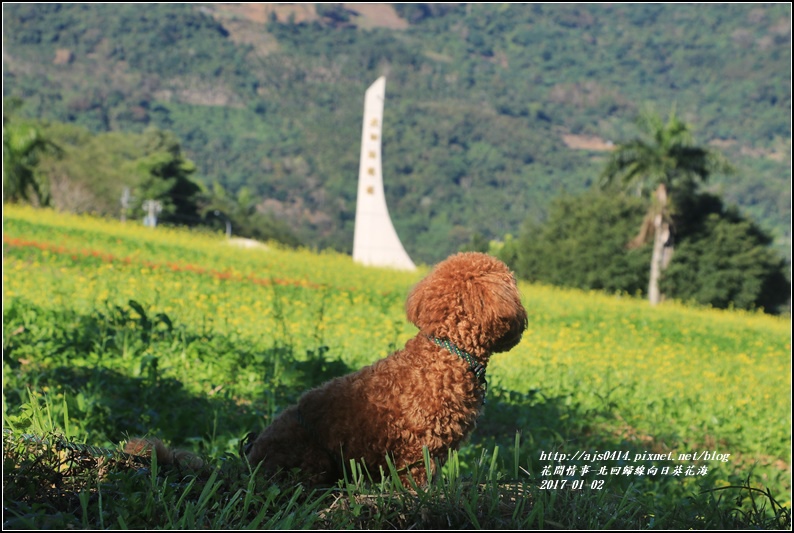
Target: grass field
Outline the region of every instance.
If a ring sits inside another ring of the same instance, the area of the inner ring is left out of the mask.
[[[305,389],[383,357],[416,333],[403,312],[404,297],[423,272],[407,273],[360,267],[343,255],[275,247],[241,248],[230,245],[222,236],[139,226],[5,205],[3,228],[3,305],[4,521],[11,527],[155,528],[194,527],[503,527],[644,528],[791,527],[791,320],[753,313],[691,308],[671,302],[653,309],[639,299],[521,284],[530,325],[522,341],[513,351],[492,357],[486,410],[470,442],[449,462],[438,485],[411,491],[353,480],[325,492],[308,493],[299,487],[277,487],[245,472],[236,456],[241,437],[262,427]],[[113,462],[80,470],[71,456],[24,435],[114,448],[129,435],[152,434],[205,455],[218,469],[196,476]],[[58,479],[57,490],[37,490],[21,481],[37,477]]]

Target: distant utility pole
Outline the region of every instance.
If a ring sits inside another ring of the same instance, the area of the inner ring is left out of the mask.
[[[124,187],[121,198],[121,207],[122,205],[121,214],[121,222],[126,222],[127,214],[130,204],[132,200],[131,192],[129,187]]]
[[[145,200],[142,205],[143,209],[147,212],[147,214],[144,219],[144,226],[151,227],[156,227],[157,223],[157,216],[162,210],[162,205],[160,201],[154,200]]]

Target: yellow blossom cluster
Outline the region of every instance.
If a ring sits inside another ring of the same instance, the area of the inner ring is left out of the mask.
[[[165,313],[172,322],[196,330],[207,328],[245,343],[292,346],[298,355],[327,345],[331,357],[338,357],[354,368],[381,358],[417,333],[404,314],[404,297],[423,272],[407,273],[362,267],[343,254],[284,249],[272,244],[252,249],[232,247],[223,236],[141,226],[11,206],[4,213],[3,304],[22,299],[46,308],[66,308],[84,311],[136,301],[151,313]],[[770,455],[790,464],[791,368],[790,321],[757,313],[694,308],[671,302],[655,307],[631,297],[520,284],[530,323],[521,343],[509,353],[494,355],[487,371],[491,384],[514,391],[540,390],[545,397],[570,397],[585,409],[608,409],[636,434],[652,435],[662,431],[688,443],[726,442],[738,448],[729,451]]]

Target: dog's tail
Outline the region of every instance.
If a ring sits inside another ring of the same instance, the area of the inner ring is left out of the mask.
[[[161,440],[153,438],[132,438],[126,444],[124,448],[125,453],[150,458],[154,450],[158,465],[172,465],[187,468],[191,470],[199,470],[203,468],[204,462],[201,458],[194,454],[183,450],[173,450],[167,447]]]

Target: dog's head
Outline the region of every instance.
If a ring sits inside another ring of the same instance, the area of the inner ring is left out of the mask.
[[[468,252],[454,255],[436,265],[429,275],[417,284],[409,294],[406,304],[407,318],[426,335],[450,340],[462,348],[473,353],[481,354],[507,351],[517,344],[527,326],[527,314],[521,303],[514,276],[505,264],[494,257],[480,253]]]

